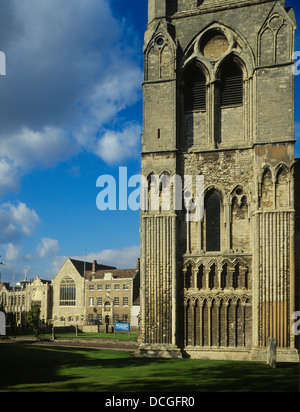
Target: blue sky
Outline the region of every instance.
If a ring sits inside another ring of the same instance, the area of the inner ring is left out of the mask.
[[[85,252],[87,260],[127,268],[135,267],[139,252],[139,211],[116,211],[100,212],[96,206],[96,198],[100,189],[95,186],[99,175],[108,174],[118,177],[119,167],[128,167],[128,176],[140,174],[140,135],[142,131],[143,38],[147,22],[147,0],[0,0],[0,50],[7,54],[6,76],[0,76],[0,252],[5,266],[0,267],[3,281],[23,280],[26,268],[28,278],[41,277],[51,280],[67,257],[83,259]],[[296,131],[300,133],[299,102],[299,79],[296,75]],[[287,0],[287,6],[293,6],[300,22],[300,10],[297,0]],[[296,50],[300,50],[300,38],[297,33]]]

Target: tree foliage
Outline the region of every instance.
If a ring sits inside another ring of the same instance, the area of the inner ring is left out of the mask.
[[[34,336],[37,337],[39,336],[40,329],[39,328],[40,308],[38,305],[32,303],[31,308],[27,313],[27,321],[30,326],[33,330]]]

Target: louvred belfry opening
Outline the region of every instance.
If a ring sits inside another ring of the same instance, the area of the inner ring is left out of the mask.
[[[243,74],[241,69],[237,63],[231,58],[224,63],[221,72],[220,104],[222,108],[223,107],[239,106],[243,105]]]
[[[199,67],[197,67],[197,64],[193,64],[186,69],[184,76],[184,112],[199,111],[206,111],[206,80],[205,76]]]

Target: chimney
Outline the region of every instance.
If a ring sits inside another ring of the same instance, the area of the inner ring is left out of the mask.
[[[96,271],[96,266],[97,262],[98,261],[94,260],[92,266],[92,272],[95,273]]]

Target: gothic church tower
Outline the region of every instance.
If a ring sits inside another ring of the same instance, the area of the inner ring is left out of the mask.
[[[296,238],[294,132],[294,92],[293,55],[296,24],[293,9],[285,9],[285,0],[149,0],[149,20],[145,35],[144,123],[142,143],[142,175],[147,178],[148,185],[145,194],[148,206],[141,213],[141,333],[140,356],[189,357],[195,358],[265,360],[268,337],[276,338],[278,360],[296,360],[298,355],[295,338],[291,331],[293,313],[297,308],[296,292],[299,263],[295,263]],[[180,192],[175,184],[178,178],[184,183],[185,176],[203,176],[203,216],[197,218],[195,210],[186,205],[187,195],[195,206],[199,189],[194,180],[188,191],[183,183]],[[169,181],[169,202],[164,193]],[[177,198],[183,199],[181,208]]]

